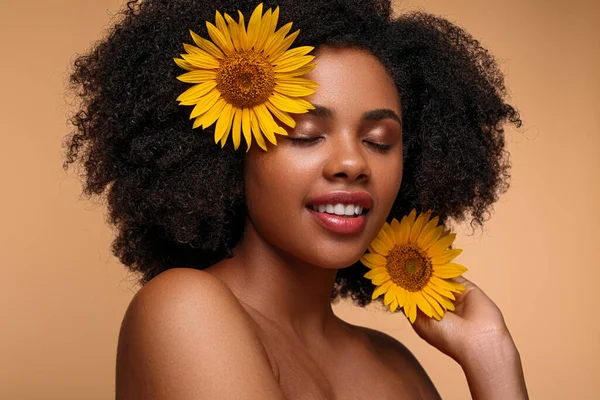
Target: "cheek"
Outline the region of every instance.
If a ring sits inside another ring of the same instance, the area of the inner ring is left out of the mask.
[[[380,180],[378,187],[378,194],[380,199],[385,208],[386,217],[390,210],[400,189],[403,174],[402,161],[391,163],[387,163],[381,166],[381,171],[378,175]]]
[[[275,149],[269,148],[270,153],[249,155],[246,165],[245,182],[246,194],[246,202],[249,216],[253,224],[260,234],[271,242],[277,242],[290,227],[290,221],[294,221],[302,210],[304,198],[307,190],[308,171],[298,168],[285,157],[277,153]]]

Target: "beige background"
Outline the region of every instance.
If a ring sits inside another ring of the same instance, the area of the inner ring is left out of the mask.
[[[600,399],[600,348],[598,226],[600,222],[600,157],[600,32],[597,21],[600,5],[598,1],[512,0],[497,2],[478,0],[415,0],[398,4],[398,10],[420,8],[446,16],[468,29],[497,55],[507,75],[507,83],[526,123],[521,131],[507,133],[514,166],[511,191],[496,205],[496,212],[483,233],[459,236],[459,244],[466,250],[461,261],[471,269],[467,276],[481,285],[501,307],[520,350],[532,399]],[[0,245],[0,399],[110,399],[112,395],[115,349],[120,319],[137,286],[109,252],[112,231],[104,224],[103,208],[79,199],[80,187],[74,174],[62,172],[60,143],[68,128],[65,121],[69,107],[64,92],[67,68],[74,55],[98,37],[121,0],[42,0],[25,2],[0,0],[0,133],[1,214]],[[336,311],[351,321],[387,331],[405,343],[420,359],[445,399],[468,399],[468,388],[459,366],[420,340],[404,319],[342,305]]]

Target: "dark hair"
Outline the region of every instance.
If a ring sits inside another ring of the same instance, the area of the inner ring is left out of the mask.
[[[66,138],[66,168],[73,163],[81,164],[84,180],[84,192],[87,196],[106,194],[110,223],[116,227],[117,235],[112,247],[114,254],[133,271],[141,272],[141,282],[145,283],[164,270],[175,267],[205,268],[228,256],[241,237],[245,218],[243,170],[244,151],[234,151],[231,144],[222,149],[212,141],[214,125],[204,132],[200,129],[192,130],[188,109],[178,106],[176,99],[188,86],[175,78],[183,72],[172,60],[183,52],[182,44],[190,42],[189,29],[208,38],[204,21],[213,21],[216,10],[234,15],[239,8],[247,17],[258,2],[233,0],[145,0],[128,2],[110,33],[90,51],[76,59],[70,82],[82,103],[71,120],[77,130]],[[307,45],[355,46],[368,50],[381,60],[396,83],[402,102],[405,163],[403,183],[389,217],[400,218],[412,209],[431,210],[446,224],[449,217],[460,222],[469,217],[473,226],[480,225],[488,218],[491,206],[508,187],[509,164],[504,142],[503,123],[508,122],[521,126],[518,112],[505,101],[506,93],[502,75],[489,52],[462,29],[443,19],[423,13],[414,13],[393,17],[389,0],[283,0],[278,2],[266,1],[265,7],[281,6],[281,22],[291,21],[302,31],[294,46]],[[339,271],[332,299],[351,296],[359,306],[369,304],[373,285],[362,277],[367,268],[358,263]]]

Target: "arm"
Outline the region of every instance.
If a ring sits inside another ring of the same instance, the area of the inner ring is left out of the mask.
[[[484,343],[474,344],[472,352],[461,357],[459,362],[466,376],[473,400],[528,399],[527,391],[519,353],[507,330],[503,336],[491,337]]]
[[[465,292],[457,297],[455,304],[457,310],[445,314],[440,322],[420,314],[414,324],[415,330],[422,338],[442,352],[452,358],[460,364],[466,376],[473,400],[527,400],[528,396],[520,356],[499,309],[485,293],[473,283],[461,277],[456,279],[466,287]]]
[[[262,344],[252,328],[251,321],[243,308],[225,285],[210,274],[200,271],[180,269],[168,271],[156,277],[135,296],[126,313],[121,329],[117,354],[116,385],[116,399],[144,400],[256,399],[283,399]]]

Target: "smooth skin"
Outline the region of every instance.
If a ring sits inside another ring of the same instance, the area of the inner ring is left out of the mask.
[[[248,215],[244,235],[233,256],[205,270],[171,269],[156,277],[136,294],[128,309],[121,328],[117,358],[116,398],[129,400],[270,399],[350,399],[440,399],[438,392],[422,367],[406,347],[386,334],[344,322],[332,313],[330,297],[337,269],[349,266],[358,260],[383,224],[400,187],[402,175],[402,136],[400,100],[395,86],[382,64],[366,50],[322,47],[317,53],[317,67],[308,77],[321,85],[309,100],[318,107],[313,113],[295,116],[298,125],[266,153],[254,147],[246,157],[245,179]],[[474,399],[527,399],[519,356],[498,308],[479,288],[465,280],[466,292],[456,300],[457,310],[437,323],[420,314],[414,329],[426,341],[460,363],[465,371]],[[337,190],[369,192],[374,203],[361,233],[350,235],[335,234],[320,226],[306,208],[315,197]]]

